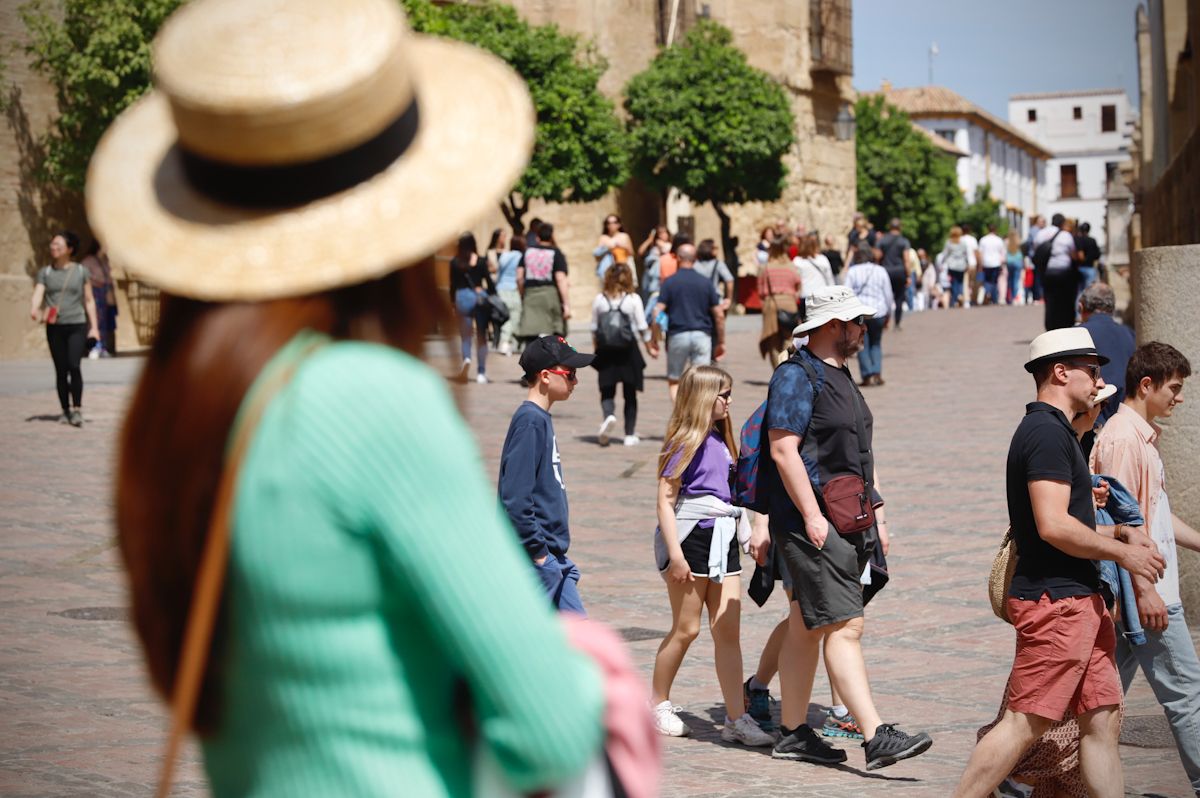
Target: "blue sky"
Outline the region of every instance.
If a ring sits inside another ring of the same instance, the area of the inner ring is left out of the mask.
[[[866,0],[853,0],[854,86],[861,91],[876,91],[884,78],[897,87],[928,85],[929,45],[935,41],[941,53],[934,58],[934,84],[947,87],[1005,120],[1010,94],[1085,89],[1124,88],[1137,109],[1136,0]]]

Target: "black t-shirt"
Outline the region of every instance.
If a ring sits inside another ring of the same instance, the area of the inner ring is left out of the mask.
[[[666,306],[668,317],[668,336],[689,331],[714,332],[712,308],[720,304],[721,300],[712,282],[691,268],[680,268],[677,272],[663,282],[661,286],[658,301]]]
[[[524,282],[526,288],[550,285],[554,285],[554,273],[558,272],[567,273],[568,269],[565,257],[561,251],[555,247],[540,243],[535,246],[527,247],[520,264],[525,269]]]
[[[1065,416],[1059,409],[1041,401],[1027,404],[1027,413],[1014,434],[1008,455],[1006,477],[1009,518],[1019,554],[1019,558],[1009,595],[1023,600],[1036,601],[1045,593],[1053,600],[1075,596],[1084,596],[1099,592],[1099,571],[1095,562],[1071,556],[1044,541],[1037,532],[1028,485],[1030,481],[1051,480],[1070,484],[1069,514],[1091,529],[1096,527],[1089,469],[1076,436]]]
[[[1089,235],[1079,235],[1075,237],[1076,243],[1076,248],[1083,254],[1083,260],[1079,265],[1082,267],[1095,267],[1101,256],[1101,252],[1095,239]]]
[[[770,382],[767,408],[763,424],[764,430],[778,429],[794,433],[802,437],[800,454],[815,493],[819,498],[821,487],[834,477],[855,473],[869,483],[873,480],[873,454],[867,456],[865,474],[858,439],[855,405],[856,395],[863,414],[867,450],[871,448],[873,433],[873,418],[848,369],[835,367],[821,361],[804,348],[795,356],[807,359],[818,376],[814,402],[814,389],[803,366],[789,362],[776,369]],[[773,529],[800,531],[804,529],[803,518],[780,483],[771,493],[769,503],[770,524]]]
[[[485,257],[478,257],[474,266],[461,263],[457,257],[451,259],[449,271],[451,301],[453,302],[456,291],[466,288],[473,289],[482,287],[489,288],[490,278],[487,267],[487,261]]]
[[[823,250],[823,253],[830,262],[831,270],[834,275],[839,274],[843,268],[844,262],[841,253],[833,249]]]
[[[905,272],[904,252],[911,247],[911,243],[902,235],[890,233],[884,235],[880,244],[883,253],[882,264],[888,272]]]

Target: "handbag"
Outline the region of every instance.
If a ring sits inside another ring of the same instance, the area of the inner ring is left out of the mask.
[[[43,320],[45,324],[56,324],[62,299],[73,273],[67,276],[63,286],[59,293],[59,301],[48,309]],[[77,270],[82,268],[82,266],[77,266]]]
[[[1012,625],[1007,609],[1007,599],[1019,557],[1010,525],[1003,538],[1001,544],[994,557],[988,580],[988,593],[992,611],[1000,619]]]
[[[852,386],[852,397],[854,405],[856,425],[856,435],[859,445],[860,468],[863,475],[847,474],[832,478],[822,486],[821,491],[826,516],[837,532],[844,536],[863,533],[875,525],[875,515],[870,486],[867,480],[869,449],[865,447],[866,435],[864,415],[858,390]]]
[[[179,750],[190,727],[206,668],[215,621],[220,604],[229,551],[230,521],[237,478],[252,435],[270,401],[291,378],[303,359],[325,343],[326,338],[320,337],[300,346],[264,380],[263,384],[235,421],[231,442],[220,478],[184,633],[182,649],[171,697],[171,724],[155,794],[157,798],[166,798],[170,793]]]
[[[800,322],[798,311],[794,312],[779,309],[776,305],[776,317],[777,325],[780,330],[786,330],[789,338],[791,336],[791,332]],[[767,284],[768,295],[773,297],[775,293],[770,283],[769,268],[765,268],[764,274]]]

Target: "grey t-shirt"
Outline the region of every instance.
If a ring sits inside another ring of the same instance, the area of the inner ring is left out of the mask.
[[[59,309],[56,324],[73,324],[86,323],[87,319],[84,301],[84,286],[88,278],[86,269],[78,263],[71,263],[66,268],[58,269],[48,265],[38,272],[37,282],[45,287],[44,307],[48,309],[57,305]]]
[[[717,285],[721,282],[733,282],[734,278],[727,266],[723,261],[715,259],[706,261],[697,261],[694,265],[694,270],[704,276]]]

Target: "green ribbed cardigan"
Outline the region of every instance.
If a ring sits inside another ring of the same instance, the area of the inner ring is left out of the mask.
[[[515,788],[525,791],[558,783],[578,773],[603,744],[603,690],[599,671],[589,658],[571,649],[485,477],[477,449],[441,378],[419,361],[396,350],[371,343],[331,342],[306,358],[292,379],[270,403],[253,437],[238,479],[227,580],[220,731],[202,742],[205,765],[215,796],[463,796],[471,794],[473,744],[466,741],[453,708],[456,682],[469,690],[479,745],[485,745]],[[293,351],[312,334],[304,333],[282,351]],[[267,369],[287,358],[281,352]]]

